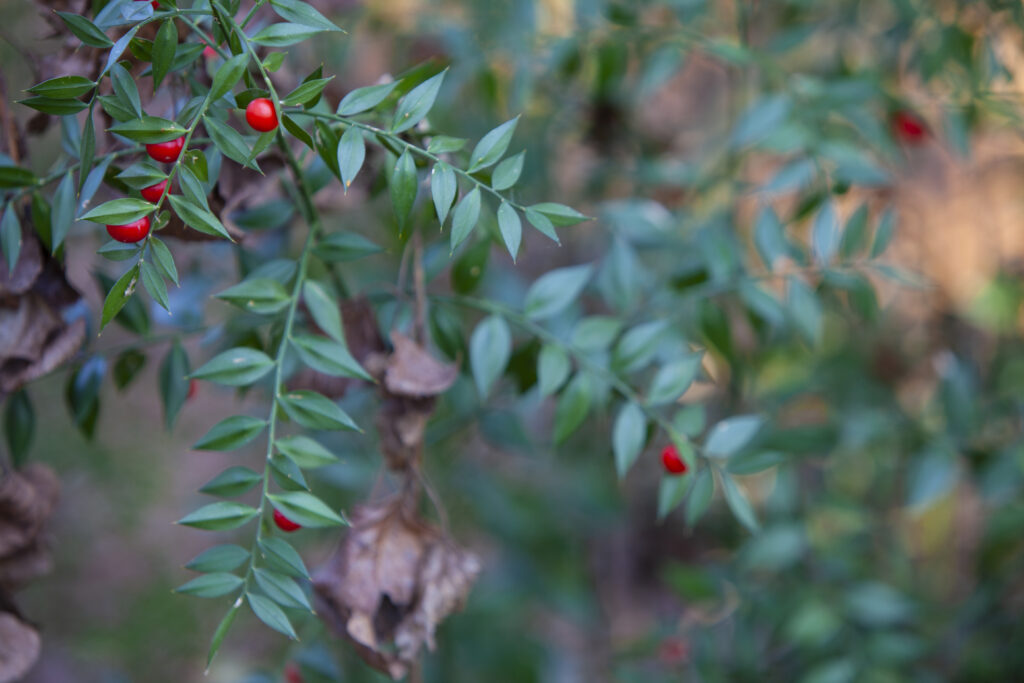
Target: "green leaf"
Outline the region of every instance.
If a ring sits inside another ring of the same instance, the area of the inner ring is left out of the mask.
[[[488,167],[498,162],[507,150],[519,119],[518,116],[493,129],[483,136],[474,149],[470,157],[470,165],[468,172],[473,173]]]
[[[19,101],[18,103],[29,107],[46,114],[58,116],[70,116],[82,111],[88,106],[86,103],[76,99],[59,99],[43,97],[32,97]]]
[[[527,207],[524,212],[527,221],[540,232],[554,241],[560,244],[559,239],[555,231],[554,226],[549,218],[544,214]]]
[[[348,415],[334,402],[322,395],[311,391],[292,391],[279,397],[279,403],[290,418],[299,424],[310,429],[331,430],[342,430],[361,431]]]
[[[196,379],[203,379],[229,386],[246,386],[254,383],[270,372],[275,364],[271,358],[261,351],[246,347],[237,347],[220,353],[197,370],[192,373],[192,377]]]
[[[216,294],[215,297],[228,302],[242,309],[256,314],[271,315],[279,312],[287,308],[291,300],[289,292],[276,280],[268,278],[249,278]]]
[[[645,366],[652,358],[657,350],[660,339],[667,326],[667,322],[663,320],[657,320],[635,326],[623,335],[613,351],[613,365],[625,373],[633,372]]]
[[[750,502],[730,474],[722,472],[721,477],[724,496],[728,506],[737,520],[751,532],[756,533],[759,529],[758,521]]]
[[[120,312],[134,292],[139,273],[139,268],[136,264],[116,281],[107,294],[102,308],[101,321],[101,330]]]
[[[521,222],[516,211],[511,205],[502,200],[497,212],[498,227],[503,240],[515,263],[521,242],[522,229]]]
[[[249,522],[258,515],[258,511],[249,505],[233,502],[221,501],[204,506],[181,519],[176,523],[205,530],[220,531],[237,528]]]
[[[210,212],[204,208],[191,203],[181,196],[177,195],[169,195],[168,198],[173,209],[187,226],[206,234],[224,237],[229,240],[234,241],[220,221]]]
[[[833,201],[826,201],[819,210],[814,220],[811,239],[815,258],[820,265],[827,265],[834,257],[838,251],[840,242],[839,221]]]
[[[7,207],[0,222],[0,249],[2,249],[9,274],[13,273],[20,255],[22,243],[21,226],[17,216],[16,209],[12,202]]]
[[[636,460],[640,453],[646,437],[646,418],[640,407],[632,402],[626,402],[622,407],[614,423],[612,435],[612,444],[616,468],[619,478],[624,478]]]
[[[308,528],[320,528],[346,525],[345,520],[315,495],[304,491],[292,491],[268,495],[275,508],[292,521]]]
[[[232,127],[209,116],[203,116],[203,122],[205,127],[216,147],[227,157],[244,166],[259,170],[255,161],[250,160],[251,150],[241,135]]]
[[[520,177],[523,168],[525,156],[525,152],[521,152],[503,161],[496,167],[492,175],[491,184],[492,188],[499,191],[508,189],[514,186]]]
[[[679,433],[689,437],[695,437],[702,433],[705,427],[706,421],[706,410],[703,404],[697,403],[684,406],[675,413],[672,422],[673,428]]]
[[[201,487],[198,492],[219,497],[236,497],[247,492],[262,481],[262,475],[248,468],[239,466],[234,466],[228,468]]]
[[[294,106],[305,105],[319,98],[327,84],[335,77],[331,76],[326,78],[318,78],[303,82],[283,98],[282,103],[283,106]]]
[[[431,194],[439,222],[442,226],[456,198],[458,187],[455,172],[451,167],[443,162],[438,162],[433,167],[431,173]]]
[[[249,551],[237,545],[226,544],[216,546],[205,550],[184,566],[191,571],[204,573],[233,571],[251,558]]]
[[[309,573],[300,555],[288,542],[280,538],[260,538],[259,546],[268,565],[292,576],[309,579]]]
[[[268,424],[263,420],[248,416],[232,416],[222,420],[215,425],[200,439],[191,447],[196,450],[205,450],[226,451],[236,449],[250,442],[263,431]]]
[[[764,420],[761,416],[753,415],[742,415],[728,418],[718,423],[711,429],[704,446],[705,453],[710,457],[727,458],[735,454],[747,445],[756,435],[764,424]]]
[[[147,161],[131,165],[116,175],[117,179],[134,189],[142,189],[156,184],[167,179],[167,174],[155,166],[150,162]]]
[[[155,211],[155,205],[141,199],[127,198],[121,198],[105,202],[81,216],[82,219],[101,224],[110,224],[121,225],[135,221]]]
[[[169,17],[162,22],[153,42],[152,57],[152,73],[154,93],[170,69],[173,63],[178,41],[178,34],[174,19]]]
[[[321,467],[338,462],[338,458],[318,442],[307,436],[297,435],[298,436],[285,437],[275,440],[275,447],[299,467],[304,469]]]
[[[247,51],[228,59],[220,66],[214,76],[209,94],[209,101],[214,102],[230,92],[245,73],[249,62],[250,57]]]
[[[331,233],[322,238],[314,249],[317,256],[324,260],[334,262],[347,262],[357,260],[365,256],[381,252],[381,247],[359,234],[348,232],[340,231]]]
[[[727,469],[731,474],[744,475],[757,473],[784,463],[787,459],[786,454],[775,451],[764,451],[760,452],[753,452],[749,454],[743,454],[731,459],[728,464]]]
[[[4,434],[13,465],[18,468],[24,463],[33,437],[35,426],[35,415],[31,401],[26,391],[22,389],[10,396],[7,400],[4,412]]]
[[[39,183],[39,178],[30,170],[16,166],[6,165],[0,166],[0,188],[5,189],[11,188],[28,187],[35,185]]]
[[[351,355],[346,347],[330,340],[310,335],[297,334],[293,337],[292,342],[294,347],[305,364],[317,371],[332,376],[358,378],[372,383],[373,379],[359,364]]]
[[[337,158],[339,170],[345,191],[349,188],[365,161],[365,140],[360,130],[354,126],[350,126],[340,138],[337,150]]]
[[[187,398],[190,382],[188,378],[189,370],[189,362],[186,352],[177,339],[172,345],[161,364],[159,372],[159,388],[164,409],[165,423],[168,430],[172,429],[178,414]]]
[[[568,355],[562,347],[552,344],[544,344],[538,356],[538,388],[542,398],[553,394],[559,389],[568,377],[571,370],[571,363]]]
[[[139,371],[144,367],[146,360],[146,356],[140,352],[134,349],[127,349],[118,355],[113,368],[113,378],[116,386],[120,391],[130,385],[133,380],[137,377]]]
[[[819,346],[823,335],[823,313],[820,301],[813,291],[801,280],[792,275],[787,280],[787,303],[788,309],[797,330],[811,346]]]
[[[511,355],[511,334],[505,319],[495,314],[483,319],[475,328],[470,339],[470,360],[473,376],[480,395],[485,398],[497,379],[503,374]]]
[[[82,16],[71,13],[59,11],[55,13],[65,22],[71,32],[85,44],[91,47],[102,48],[107,48],[112,46],[113,42],[97,27],[88,19]]]
[[[744,146],[758,142],[783,125],[788,117],[792,103],[788,95],[784,94],[773,94],[766,96],[752,104],[741,116],[734,127],[731,138],[734,146]]]
[[[381,103],[394,89],[400,81],[393,82],[360,88],[351,91],[339,103],[336,113],[342,116],[351,116],[372,109]]]
[[[144,288],[149,293],[150,297],[166,310],[170,312],[168,297],[165,283],[162,276],[157,271],[156,267],[147,261],[141,262],[141,277]]]
[[[659,485],[657,507],[657,516],[660,521],[669,515],[683,500],[691,483],[689,478],[681,476],[663,475],[660,480]]]
[[[147,144],[171,141],[179,138],[185,135],[188,131],[176,123],[162,118],[145,115],[138,119],[134,119],[116,124],[109,129],[112,132],[134,141]]]
[[[389,187],[393,208],[398,222],[400,234],[404,230],[417,195],[418,181],[415,163],[410,153],[406,149],[397,161],[390,179]]]
[[[590,220],[588,217],[572,208],[562,204],[549,202],[530,205],[529,210],[539,213],[546,217],[554,227],[565,227],[574,225],[584,221]]]
[[[53,78],[38,84],[28,89],[30,93],[40,96],[57,99],[77,98],[93,89],[97,83],[89,79],[75,75]]]
[[[414,88],[399,102],[391,128],[391,132],[398,133],[405,131],[419,123],[426,116],[433,105],[440,90],[447,68]]]
[[[322,32],[324,28],[317,28],[295,23],[276,23],[265,27],[249,39],[250,42],[271,47],[283,47],[302,42],[316,34]]]
[[[480,215],[481,195],[479,187],[476,187],[465,196],[456,207],[453,214],[451,234],[451,248],[452,252],[468,237],[477,224]]]
[[[192,595],[202,598],[212,598],[224,596],[241,588],[244,582],[241,578],[233,574],[225,572],[215,572],[200,576],[175,589],[175,592]]]
[[[714,495],[715,487],[715,480],[710,467],[704,467],[696,476],[686,504],[686,515],[687,523],[692,526],[697,523],[709,507]],[[682,476],[675,479],[683,480]]]
[[[574,347],[586,351],[603,351],[608,349],[621,331],[623,326],[623,321],[616,317],[610,316],[589,316],[579,321],[573,329],[571,337],[571,343]]]
[[[225,616],[219,624],[214,633],[208,653],[207,660],[207,668],[209,668],[219,649],[225,637],[238,613],[239,607],[239,603],[234,603]]]
[[[652,380],[647,396],[648,405],[655,406],[676,401],[689,387],[696,378],[701,366],[702,354],[695,354],[661,367]]]
[[[310,487],[303,474],[302,470],[287,458],[279,454],[274,454],[270,460],[271,471],[277,483],[285,490],[309,490]]]
[[[860,204],[854,213],[849,217],[843,230],[839,252],[844,259],[849,259],[854,257],[862,251],[866,245],[868,233],[867,229],[868,223],[868,206],[866,202]]]
[[[267,626],[293,640],[299,639],[292,625],[283,611],[271,600],[263,596],[247,593],[246,597],[255,615]]]
[[[306,305],[316,324],[323,332],[341,344],[345,344],[345,337],[340,312],[340,307],[336,299],[328,290],[319,283],[313,280],[308,280],[303,283],[303,300]]]
[[[590,410],[593,394],[593,386],[589,375],[582,373],[578,373],[575,377],[563,391],[557,403],[554,421],[554,440],[556,444],[562,443],[582,424]]]
[[[427,148],[429,153],[436,154],[451,153],[456,152],[462,149],[469,140],[462,138],[458,138],[442,135],[436,135],[431,138]]]
[[[559,313],[576,300],[591,277],[593,269],[590,264],[586,264],[553,270],[538,278],[528,290],[525,298],[524,311],[528,319],[539,320],[549,318]]]
[[[53,199],[51,217],[51,253],[55,253],[63,243],[71,227],[75,221],[76,206],[75,187],[72,172],[68,171],[56,189]]]
[[[271,7],[281,18],[299,25],[315,27],[322,30],[331,31],[343,31],[313,7],[302,0],[271,0]]]
[[[158,238],[152,235],[149,239],[149,246],[156,264],[159,268],[163,275],[169,279],[177,285],[179,284],[177,270],[171,253],[168,247]]]
[[[254,573],[257,584],[263,592],[275,602],[284,607],[304,609],[312,612],[312,606],[305,594],[295,581],[290,577],[265,569],[257,568]]]
[[[889,209],[883,215],[876,231],[870,254],[872,258],[877,258],[883,254],[891,241],[895,229],[896,217],[893,210]]]

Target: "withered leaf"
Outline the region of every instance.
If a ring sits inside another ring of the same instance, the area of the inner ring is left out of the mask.
[[[32,628],[10,613],[0,613],[0,683],[13,683],[21,679],[35,663],[39,656],[41,644],[39,634]]]
[[[395,349],[389,358],[385,371],[384,383],[387,391],[396,395],[412,398],[437,396],[451,387],[458,375],[458,369],[455,365],[443,363],[434,358],[429,352],[407,336],[396,330],[390,334]]]
[[[370,665],[396,679],[404,677],[417,660],[423,647],[433,650],[435,629],[443,619],[461,607],[480,569],[480,563],[475,555],[459,547],[441,531],[415,516],[405,498],[381,504],[368,505],[356,510],[351,517],[352,525],[340,547],[326,565],[314,573],[313,582],[318,612],[331,628],[354,644],[361,657]]]

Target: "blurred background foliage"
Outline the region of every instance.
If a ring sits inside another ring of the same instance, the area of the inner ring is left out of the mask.
[[[312,3],[350,32],[292,47],[296,80],[322,62],[334,74],[327,100],[424,62],[452,68],[430,122],[436,129],[474,138],[522,112],[513,150],[528,150],[520,196],[568,203],[598,220],[562,230],[560,247],[530,230],[517,264],[490,244],[493,224],[458,251],[449,277],[446,241],[427,254],[432,275],[431,334],[438,349],[463,360],[476,313],[460,296],[518,305],[529,283],[551,268],[593,261],[598,273],[586,296],[549,328],[568,340],[582,314],[606,314],[627,325],[668,321],[649,359],[663,365],[690,342],[708,350],[701,379],[685,394],[676,423],[697,440],[721,419],[744,413],[767,417],[756,437],[716,467],[716,498],[698,524],[689,524],[684,496],[696,472],[665,485],[657,457],[666,437],[655,433],[627,477],[618,480],[609,437],[617,408],[607,387],[596,386],[587,425],[556,446],[549,435],[555,406],[536,389],[537,341],[520,330],[502,389],[483,403],[467,373],[443,399],[429,429],[428,476],[444,504],[455,536],[482,553],[485,569],[464,612],[446,623],[423,671],[427,681],[795,681],[799,683],[1011,681],[1024,672],[1024,507],[1021,503],[1022,282],[1020,91],[1024,6],[1007,0],[531,1],[325,0]],[[191,492],[229,459],[187,450],[229,395],[210,386],[187,403],[172,436],[161,433],[155,352],[139,380],[121,394],[105,384],[95,441],[75,433],[60,400],[67,377],[51,377],[32,388],[38,428],[32,456],[57,466],[65,487],[56,533],[56,573],[24,593],[25,607],[43,627],[45,652],[32,681],[278,681],[288,661],[310,681],[384,681],[314,623],[290,649],[253,621],[234,634],[206,680],[199,667],[217,609],[169,594],[186,574],[177,568],[207,540],[170,525],[197,497]],[[194,326],[232,263],[227,246],[190,246],[172,317],[152,312],[154,329]],[[318,473],[331,501],[349,509],[376,485],[380,463],[372,437],[342,436],[331,441],[345,462]],[[350,287],[371,297],[384,327],[410,313],[392,293],[400,249],[385,252],[346,269]],[[33,56],[35,19],[18,0],[3,0],[3,63],[12,92]],[[388,208],[379,187],[326,198],[330,220],[377,237]],[[722,490],[730,485],[753,506],[761,531],[751,535],[730,512]],[[311,567],[327,556],[337,539],[334,533],[308,532],[302,546]],[[346,395],[345,408],[362,423],[373,422],[370,395]],[[606,365],[608,339],[575,338]],[[267,239],[252,262],[269,259],[285,238]],[[87,285],[90,259],[82,255],[70,279]]]

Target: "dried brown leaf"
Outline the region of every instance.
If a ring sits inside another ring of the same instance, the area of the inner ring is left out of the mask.
[[[21,679],[35,663],[39,656],[41,644],[39,634],[31,627],[10,613],[0,613],[0,683],[13,683]]]
[[[458,375],[458,366],[438,361],[425,349],[407,336],[396,330],[391,333],[394,350],[390,357],[385,371],[384,384],[387,391],[395,395],[413,398],[433,397],[442,393],[451,387]]]

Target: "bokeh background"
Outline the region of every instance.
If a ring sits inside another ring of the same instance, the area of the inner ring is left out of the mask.
[[[658,520],[659,443],[653,440],[625,481],[617,480],[609,439],[613,410],[597,410],[584,429],[556,448],[550,438],[553,404],[538,397],[529,366],[537,348],[521,337],[503,391],[482,404],[467,375],[444,397],[428,433],[427,473],[445,507],[455,536],[481,554],[485,568],[464,611],[441,627],[437,651],[426,657],[424,680],[440,682],[793,681],[800,683],[1014,681],[1024,673],[1024,451],[1022,447],[1024,194],[1020,110],[1024,10],[1019,2],[992,0],[683,0],[616,2],[606,0],[317,0],[311,3],[349,31],[293,47],[277,80],[293,84],[318,65],[337,76],[325,92],[328,101],[424,62],[452,68],[430,122],[439,130],[473,138],[521,112],[513,148],[528,150],[521,197],[568,203],[598,220],[564,230],[561,247],[532,232],[516,267],[500,248],[465,248],[435,289],[517,302],[532,279],[552,268],[589,261],[600,263],[596,294],[625,320],[671,317],[708,353],[705,378],[686,394],[695,435],[727,415],[756,412],[771,417],[747,463],[733,470],[762,522],[756,536],[738,524],[719,494],[699,524],[688,524],[683,507]],[[286,661],[300,663],[306,681],[383,681],[341,643],[310,622],[292,646],[250,618],[239,622],[206,678],[201,665],[222,607],[170,593],[190,576],[181,566],[211,539],[171,523],[201,502],[194,490],[222,468],[260,455],[196,453],[188,447],[236,401],[241,412],[263,400],[204,385],[187,403],[172,432],[164,431],[156,375],[168,340],[218,306],[204,298],[233,277],[234,261],[227,246],[182,245],[178,264],[187,285],[173,294],[174,316],[150,310],[146,368],[124,391],[107,381],[93,439],[77,430],[64,404],[66,372],[31,386],[38,426],[31,456],[59,471],[64,489],[52,531],[55,570],[18,597],[44,636],[44,657],[27,680],[37,683],[278,681]],[[802,256],[814,214],[830,200],[843,221],[877,222],[892,208],[896,236],[878,260],[851,248],[844,266],[824,275]],[[33,63],[49,48],[37,7],[25,0],[1,0],[0,55],[8,98],[34,82]],[[383,486],[373,434],[329,439],[344,461],[318,473],[317,490],[346,510]],[[387,197],[369,183],[347,194],[328,188],[318,196],[329,221],[373,236],[385,220]],[[390,249],[345,273],[388,320],[402,315],[388,296],[400,254]],[[93,235],[82,234],[69,254],[69,277],[98,307]],[[754,228],[765,203],[782,216],[792,261],[761,263],[768,245]],[[310,567],[329,557],[338,532],[303,532],[299,544]],[[116,329],[91,342],[93,363],[110,363],[135,336]],[[806,274],[815,289],[810,312],[784,298],[785,277]],[[372,424],[373,396],[356,391],[344,405],[356,418]],[[207,356],[216,335],[204,329],[184,336],[190,355]],[[31,164],[44,170],[50,160],[42,143]],[[441,269],[447,241],[427,255]],[[271,252],[287,238],[270,235],[261,248]],[[769,300],[749,295],[754,282]]]

